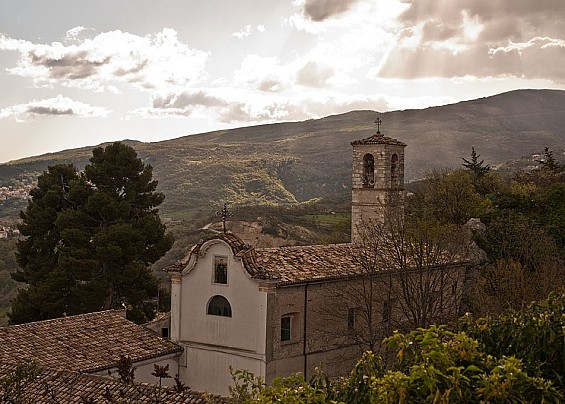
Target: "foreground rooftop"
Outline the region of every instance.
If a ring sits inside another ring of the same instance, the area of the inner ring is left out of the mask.
[[[28,358],[41,367],[84,372],[88,373],[111,368],[115,366],[121,355],[129,356],[133,362],[137,362],[169,354],[180,354],[182,348],[178,345],[160,337],[155,333],[126,319],[124,311],[111,310],[65,317],[0,328],[0,363],[18,363]]]

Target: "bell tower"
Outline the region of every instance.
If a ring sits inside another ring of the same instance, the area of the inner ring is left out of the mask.
[[[404,152],[405,144],[397,140],[383,135],[380,131],[381,120],[377,117],[377,133],[370,137],[352,142],[353,150],[352,191],[352,243],[357,244],[362,241],[358,230],[363,223],[378,222],[383,223],[389,218],[402,216],[404,212]]]

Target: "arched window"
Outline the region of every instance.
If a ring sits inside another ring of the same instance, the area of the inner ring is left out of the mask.
[[[372,154],[366,154],[363,158],[363,187],[374,187],[375,181],[374,162],[374,158]]]
[[[398,182],[398,158],[397,154],[392,154],[391,159],[391,183],[394,184]]]
[[[216,295],[211,298],[208,304],[207,311],[207,315],[214,315],[219,316],[232,317],[232,312],[231,307],[228,301],[224,296]]]

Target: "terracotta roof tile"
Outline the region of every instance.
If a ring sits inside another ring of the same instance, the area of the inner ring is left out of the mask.
[[[245,268],[252,278],[264,280],[271,280],[280,285],[284,285],[354,276],[361,274],[363,271],[355,257],[355,247],[351,244],[316,245],[263,248],[255,248],[245,243],[233,233],[219,233],[206,240],[201,241],[193,247],[187,256],[165,270],[173,272],[181,272],[185,269],[192,257],[198,259],[198,255],[204,243],[214,239],[220,239],[229,244],[235,257],[240,257]]]
[[[331,245],[319,245],[264,248],[256,250],[257,264],[265,269],[270,276],[278,280],[280,284],[302,283],[308,281],[324,280],[359,275],[362,271],[359,261],[355,259],[355,247],[351,244],[335,244]]]
[[[162,403],[194,404],[203,404],[208,402],[204,394],[190,390],[182,392],[176,392],[170,388],[161,388],[147,384],[125,384],[113,378],[52,369],[39,369],[39,375],[34,379],[24,384],[22,394],[17,402],[26,402],[39,404],[56,402],[63,403],[82,403],[86,402],[97,403],[108,403],[104,395],[107,390],[116,402],[141,403],[156,403],[159,396]],[[15,366],[11,364],[0,364],[0,379],[14,370]],[[214,395],[214,402],[228,402]]]
[[[358,276],[367,273],[362,264],[363,258],[362,247],[356,246],[350,243],[325,245],[296,246],[265,248],[254,248],[245,243],[235,235],[231,233],[221,234],[214,236],[194,246],[188,256],[177,263],[171,271],[182,272],[186,267],[191,257],[195,256],[197,261],[200,249],[205,242],[215,239],[225,240],[231,247],[235,257],[240,257],[247,272],[255,279],[270,280],[281,286],[286,285],[337,279]],[[463,264],[467,262],[467,257],[459,257],[458,263]]]
[[[363,262],[367,260],[361,248],[363,247],[348,243],[344,244],[299,246],[256,249],[257,264],[263,268],[270,278],[278,281],[278,285],[287,285],[360,276],[366,274]],[[468,265],[468,256],[449,256],[444,260],[439,260],[446,263],[455,259],[455,265]],[[382,268],[383,273],[388,271]],[[437,268],[441,266],[438,262]],[[418,267],[414,263],[414,268]]]
[[[135,362],[173,353],[180,353],[183,349],[178,345],[160,337],[154,332],[125,319],[121,311],[112,310],[72,316],[0,328],[0,362],[15,363],[27,358],[32,359],[38,366],[86,372],[91,372],[113,367],[119,358],[120,354],[127,355]]]
[[[383,134],[378,133],[374,135],[364,139],[356,140],[351,143],[353,145],[376,144],[386,144],[393,145],[406,146],[406,144],[396,139],[384,136]]]

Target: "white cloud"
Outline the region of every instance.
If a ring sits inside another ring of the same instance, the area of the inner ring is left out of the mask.
[[[337,92],[330,92],[322,90],[307,93],[288,89],[280,93],[266,93],[259,90],[245,89],[234,86],[227,86],[220,89],[207,89],[191,90],[178,94],[168,94],[164,93],[154,97],[151,107],[138,109],[129,113],[129,119],[136,116],[152,118],[207,116],[217,122],[228,123],[253,124],[286,120],[303,120],[358,109],[370,109],[389,110],[392,105],[384,95],[369,95],[361,94],[347,95]]]
[[[284,120],[294,121],[320,117],[332,114],[346,112],[357,109],[371,109],[388,110],[390,106],[384,97],[379,95],[371,96],[360,94],[347,96],[337,93],[313,94],[306,95],[301,93],[293,95],[256,98],[251,94],[240,98],[240,100],[229,103],[227,107],[217,109],[219,121],[228,123],[239,122],[247,123],[274,122]]]
[[[28,41],[14,39],[0,35],[0,50],[18,51],[20,55],[18,66],[7,70],[12,74],[32,78],[37,86],[60,84],[71,87],[104,90],[112,85],[121,84],[129,85],[139,89],[170,88],[181,87],[198,82],[205,77],[205,65],[209,54],[199,50],[192,49],[179,41],[175,30],[166,28],[156,34],[140,36],[120,31],[103,32],[90,39],[78,39],[77,35],[84,30],[81,26],[68,31],[68,37],[74,38],[79,43],[66,46],[59,42],[48,44],[35,44]]]
[[[365,88],[371,87],[376,76],[372,74],[389,52],[396,44],[396,35],[401,26],[396,20],[407,6],[396,0],[347,1],[343,3],[324,1],[297,0],[293,3],[298,10],[285,21],[289,28],[309,37],[314,37],[313,46],[299,56],[300,62],[295,64],[296,70],[294,74],[300,84],[323,88],[341,89],[344,93],[348,93],[365,83]],[[317,72],[313,72],[315,65]]]
[[[239,69],[234,72],[234,84],[237,86],[245,87],[266,92],[277,92],[289,87],[293,84],[295,71],[297,72],[299,60],[294,60],[289,64],[282,63],[277,57],[265,57],[254,54],[249,54],[244,58]]]
[[[523,51],[527,50],[529,48],[533,47],[537,47],[540,49],[548,49],[554,47],[561,48],[565,48],[565,40],[559,40],[551,38],[543,37],[537,37],[533,38],[527,42],[519,43],[515,43],[511,42],[508,46],[503,46],[489,49],[489,54],[492,56],[496,56],[497,53],[502,52],[504,53],[517,52],[521,55]]]
[[[254,31],[261,33],[267,32],[266,31],[266,27],[263,25],[258,25],[253,28],[252,26],[248,24],[243,27],[238,31],[232,33],[232,36],[242,39],[242,38],[246,38],[250,36],[253,32]]]
[[[65,40],[68,41],[76,41],[80,40],[80,39],[79,35],[86,31],[94,31],[94,29],[90,28],[86,28],[82,26],[76,26],[67,31],[65,36]]]
[[[485,0],[468,1],[464,0],[439,1],[435,0],[403,0],[408,7],[398,18],[403,28],[399,33],[397,46],[392,48],[380,71],[381,77],[394,77],[408,79],[426,77],[506,77],[510,76],[531,79],[548,78],[562,84],[565,80],[565,70],[555,68],[565,63],[565,26],[562,22],[565,18],[565,3],[559,0],[522,1],[510,0],[489,1]]]
[[[298,8],[297,12],[288,17],[285,21],[291,28],[317,35],[331,33],[336,31],[340,35],[352,29],[360,32],[377,27],[387,32],[398,27],[397,18],[407,7],[401,0],[312,0],[297,0],[292,3]],[[357,35],[357,40],[363,42],[369,37],[370,33]],[[324,36],[320,39],[331,40]]]
[[[297,76],[297,83],[303,85],[311,87],[322,87],[325,83],[333,74],[333,69],[329,67],[324,67],[313,61],[310,61],[305,64],[303,68],[298,71]]]
[[[185,89],[184,91],[176,92],[158,91],[152,94],[151,99],[151,106],[136,109],[128,113],[127,120],[137,116],[149,118],[186,117],[198,113],[204,115],[205,110],[211,112],[220,108],[225,108],[229,106],[230,101],[225,99],[222,94],[224,90],[199,88],[200,89]]]
[[[243,38],[247,37],[251,35],[251,25],[247,25],[238,31],[233,33],[232,36],[239,38]]]
[[[0,110],[0,118],[14,117],[18,121],[34,118],[41,115],[46,116],[58,116],[63,115],[67,116],[90,117],[106,117],[110,112],[105,108],[93,106],[82,102],[73,100],[69,98],[59,95],[53,98],[38,100],[34,100],[28,103],[11,106]]]

